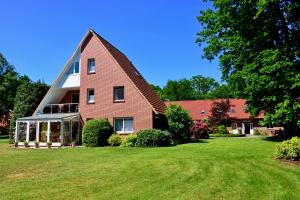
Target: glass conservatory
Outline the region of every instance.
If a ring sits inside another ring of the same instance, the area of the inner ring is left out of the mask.
[[[20,118],[16,121],[15,137],[15,141],[21,146],[28,142],[29,146],[35,146],[36,142],[38,142],[40,147],[47,146],[50,142],[52,146],[69,146],[72,142],[79,143],[81,139],[80,136],[80,118],[78,113],[59,113],[57,114],[45,114],[28,117]]]

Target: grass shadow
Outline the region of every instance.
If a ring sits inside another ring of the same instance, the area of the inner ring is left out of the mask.
[[[9,136],[7,135],[0,135],[0,140],[3,139],[9,139]]]
[[[212,138],[210,138],[208,139],[194,139],[186,143],[209,143],[209,141],[207,141]]]
[[[281,142],[287,139],[288,139],[288,138],[276,136],[270,136],[268,137],[264,137],[263,140],[273,142]]]

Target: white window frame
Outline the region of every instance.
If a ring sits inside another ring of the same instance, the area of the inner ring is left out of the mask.
[[[232,123],[231,126],[232,130],[236,130],[238,129],[237,124],[238,123]],[[234,129],[233,128],[234,124],[236,128]]]
[[[88,74],[91,74],[96,72],[96,62],[94,58],[89,58],[87,62],[87,66]],[[93,59],[94,63],[94,66],[90,66],[90,63]],[[90,69],[90,67],[93,67],[93,70]]]
[[[123,86],[115,86],[117,87],[113,87],[113,101],[116,102],[124,102],[125,100],[125,87]],[[119,89],[122,88],[123,90],[123,99],[115,99],[115,93],[117,89]]]
[[[88,88],[87,91],[87,100],[88,104],[92,104],[95,103],[95,92],[94,88]],[[92,95],[89,94],[92,89],[94,91],[93,100],[90,100],[90,96]]]
[[[114,118],[114,131],[119,134],[127,134],[134,133],[134,118],[132,117],[116,117],[118,118]],[[131,119],[132,121],[132,131],[125,131],[125,120],[127,119]],[[115,127],[116,121],[117,120],[122,120],[123,124],[122,122],[123,125],[122,126],[122,131],[116,131],[116,125]]]
[[[80,62],[79,61],[76,61],[74,62],[70,65],[70,69],[68,70],[67,75],[76,75],[80,74]],[[78,71],[79,72],[75,72],[75,68],[76,64],[75,63],[77,62],[78,64],[78,68],[79,66]]]

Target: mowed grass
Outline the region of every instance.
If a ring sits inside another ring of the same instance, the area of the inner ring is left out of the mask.
[[[215,138],[198,143],[193,143],[164,148],[114,148],[110,147],[100,148],[38,149],[14,149],[9,147],[6,139],[0,140],[0,199],[165,199],[272,199],[300,199],[300,166],[284,163],[273,158],[277,143],[260,138]]]

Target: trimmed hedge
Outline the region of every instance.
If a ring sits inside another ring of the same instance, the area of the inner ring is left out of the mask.
[[[122,142],[122,137],[121,139],[120,135],[116,134],[112,134],[108,139],[108,144],[111,146],[120,146]]]
[[[83,145],[89,147],[103,146],[107,145],[107,140],[112,133],[112,127],[109,122],[108,119],[93,119],[88,121],[87,121],[83,127],[83,132],[82,130],[83,137],[82,135]]]
[[[289,140],[284,141],[280,144],[277,147],[277,158],[291,160],[299,160],[300,158],[300,138],[298,137],[294,137]]]
[[[247,135],[243,134],[209,134],[210,137],[244,137]]]
[[[145,129],[147,130],[142,130],[137,133],[137,139],[136,146],[141,147],[159,147],[170,146],[171,144],[171,136],[169,132],[160,130],[158,129]]]
[[[122,141],[121,146],[124,147],[132,147],[136,146],[137,139],[137,135],[135,134],[130,134],[126,136]]]

